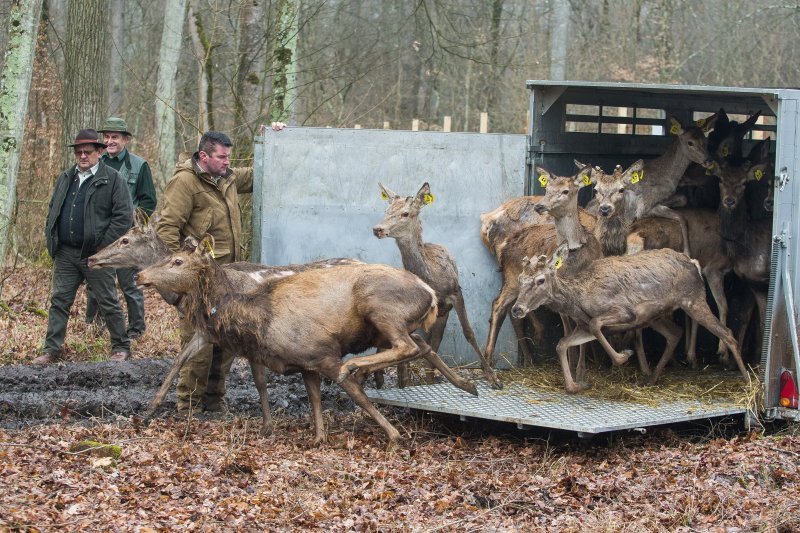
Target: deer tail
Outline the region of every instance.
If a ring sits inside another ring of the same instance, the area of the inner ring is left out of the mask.
[[[703,278],[702,271],[702,269],[699,262],[695,259],[691,259],[691,261],[697,269],[699,274],[700,274],[700,277]]]
[[[422,320],[420,328],[427,332],[428,332],[438,317],[438,303],[436,295],[432,288],[420,280],[420,283],[424,286],[431,296],[431,300],[429,308]]]

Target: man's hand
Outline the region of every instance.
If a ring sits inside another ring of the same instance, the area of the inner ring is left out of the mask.
[[[271,129],[274,131],[279,131],[283,130],[286,126],[286,124],[282,122],[272,122],[271,125]],[[266,126],[265,124],[261,124],[259,128],[259,134],[263,135],[266,130]]]

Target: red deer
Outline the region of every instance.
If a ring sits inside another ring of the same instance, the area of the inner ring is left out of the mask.
[[[517,316],[522,316],[544,304],[576,320],[577,327],[558,343],[557,350],[564,371],[565,387],[570,394],[584,390],[586,386],[574,380],[568,365],[567,349],[598,339],[615,364],[623,364],[630,356],[631,352],[619,353],[609,344],[602,330],[625,331],[648,326],[665,336],[667,345],[650,380],[655,383],[672,355],[680,337],[680,328],[664,316],[680,308],[722,340],[733,354],[742,376],[749,382],[749,378],[732,333],[713,316],[705,300],[704,284],[697,264],[684,254],[667,249],[644,251],[635,255],[605,257],[591,263],[575,275],[556,275],[557,263],[542,255],[532,260],[525,258],[520,283],[520,294],[512,311]],[[554,257],[558,259],[565,252],[564,247]]]
[[[558,245],[558,232],[555,225],[551,224],[531,226],[510,235],[501,250],[498,259],[503,279],[502,289],[493,302],[485,353],[488,360],[493,361],[495,348],[499,331],[504,320],[517,298],[519,288],[518,279],[522,269],[522,257],[544,253],[551,253]],[[575,254],[567,268],[580,268],[581,258],[588,248],[582,246],[580,254]],[[587,167],[573,177],[563,179],[572,179],[583,183],[585,177],[592,171]],[[527,353],[523,350],[523,362],[527,364],[530,360]],[[524,316],[514,316],[518,325]],[[552,179],[552,174],[543,169],[539,169]],[[569,239],[582,239],[578,235]],[[517,331],[518,339],[522,331]],[[541,196],[539,202],[543,200]]]
[[[181,294],[188,321],[212,341],[278,373],[298,372],[302,374],[309,395],[316,444],[325,440],[320,394],[320,375],[338,382],[351,398],[385,430],[391,443],[399,440],[400,434],[369,401],[354,374],[378,370],[422,356],[456,386],[477,396],[476,387],[447,367],[419,336],[410,334],[417,328],[428,329],[436,319],[437,305],[434,291],[412,273],[383,265],[359,264],[312,270],[264,282],[256,290],[242,293],[231,282],[228,271],[220,267],[212,258],[213,241],[208,235],[194,252],[182,251],[138,274],[138,284]],[[362,352],[372,346],[386,349],[373,355],[354,357],[343,362],[344,355]],[[265,382],[254,375],[263,406],[266,392]],[[264,425],[270,422],[264,413]]]
[[[428,183],[424,183],[414,196],[402,197],[379,183],[382,197],[389,202],[382,221],[373,227],[373,234],[380,239],[387,237],[394,238],[400,251],[403,265],[405,269],[417,275],[435,291],[438,303],[439,315],[431,330],[428,342],[433,352],[438,352],[445,330],[450,311],[454,308],[460,322],[463,334],[478,356],[484,376],[493,389],[501,389],[502,385],[479,347],[468,319],[455,260],[444,246],[423,241],[420,214],[422,208],[434,200]]]

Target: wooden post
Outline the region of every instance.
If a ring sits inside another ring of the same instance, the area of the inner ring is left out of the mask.
[[[416,119],[416,118],[412,120],[412,131],[419,131],[419,119]]]
[[[488,114],[487,112],[484,112],[480,113],[480,133],[488,133]]]
[[[390,122],[388,121],[384,121],[383,124],[383,129],[390,129]]]
[[[450,116],[446,116],[444,117],[443,126],[443,131],[446,132],[451,132],[451,118]]]

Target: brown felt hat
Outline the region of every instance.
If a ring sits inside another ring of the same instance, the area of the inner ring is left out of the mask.
[[[70,147],[74,147],[88,144],[92,144],[99,147],[106,148],[106,144],[99,140],[98,133],[93,129],[84,129],[80,130],[75,139],[74,143],[66,146]]]

